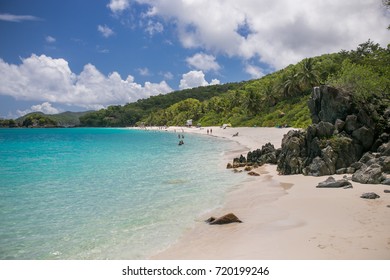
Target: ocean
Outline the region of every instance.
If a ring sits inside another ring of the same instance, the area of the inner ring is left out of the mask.
[[[208,136],[184,134],[184,145],[179,146],[178,134],[170,132],[107,128],[59,128],[55,129],[0,129],[0,259],[32,259],[36,260],[63,259],[146,259],[174,243],[186,229],[192,228],[202,214],[221,205],[228,190],[240,183],[244,178],[225,169],[226,164],[225,153],[237,143]]]

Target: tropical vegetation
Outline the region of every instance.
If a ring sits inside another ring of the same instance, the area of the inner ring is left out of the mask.
[[[87,114],[80,118],[82,126],[130,126],[143,124],[160,126],[171,125],[184,125],[188,119],[192,119],[194,124],[200,124],[205,126],[229,123],[235,126],[276,126],[287,125],[297,127],[306,127],[311,123],[310,114],[306,104],[313,87],[326,84],[351,92],[363,102],[370,102],[374,99],[387,103],[389,99],[390,77],[390,47],[384,48],[370,40],[359,45],[357,49],[305,59],[294,65],[290,65],[284,69],[268,75],[262,78],[245,82],[203,87],[156,96],[123,106],[111,106],[106,109]]]
[[[112,106],[98,111],[88,112],[77,117],[78,121],[70,123],[73,125],[100,127],[119,127],[141,125],[167,126],[174,125],[184,125],[188,119],[192,119],[194,124],[200,124],[204,126],[217,125],[228,123],[234,126],[280,126],[307,127],[311,122],[310,113],[306,104],[314,87],[326,84],[351,93],[359,102],[386,108],[390,107],[390,45],[384,48],[370,40],[358,46],[355,50],[323,55],[305,59],[294,65],[290,65],[283,69],[258,79],[243,82],[223,84],[177,91],[167,94],[154,96],[121,106]],[[15,121],[9,120],[0,120],[0,126],[15,126],[26,125],[24,118]],[[52,115],[45,115],[60,125],[69,124],[69,120],[61,122]]]

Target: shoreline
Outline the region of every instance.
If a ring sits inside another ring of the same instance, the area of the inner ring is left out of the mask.
[[[178,241],[165,250],[151,257],[153,259],[247,259],[284,259],[314,259],[351,259],[360,260],[377,259],[390,260],[390,207],[390,194],[383,193],[390,186],[352,183],[354,189],[319,189],[315,186],[330,176],[316,177],[298,175],[280,176],[273,165],[265,165],[255,170],[262,175],[258,177],[248,176],[244,183],[228,192],[223,206],[198,218],[194,227],[186,231]],[[235,141],[242,147],[242,151],[226,151],[230,162],[235,157],[258,148],[270,141],[276,148],[280,147],[283,135],[291,129],[267,128],[230,128],[222,129],[218,127],[193,128],[171,127],[165,130],[189,133],[207,134],[207,129],[212,129],[212,136],[224,138]],[[202,221],[211,216],[218,216],[231,212],[244,222],[218,226],[210,226]],[[372,200],[361,199],[360,195],[366,192],[374,192],[380,195],[380,199]],[[337,179],[341,179],[343,175],[332,175]],[[238,137],[231,136],[238,132]]]

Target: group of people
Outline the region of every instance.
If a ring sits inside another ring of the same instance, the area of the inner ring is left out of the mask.
[[[208,130],[210,129],[207,129],[207,134],[212,134],[212,129]]]

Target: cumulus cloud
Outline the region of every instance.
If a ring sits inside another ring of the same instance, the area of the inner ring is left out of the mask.
[[[122,79],[119,73],[113,72],[107,76],[102,74],[94,65],[90,64],[85,65],[81,73],[77,74],[73,73],[69,67],[68,62],[63,59],[56,59],[43,55],[40,56],[32,55],[28,58],[22,59],[21,65],[9,64],[0,58],[0,94],[11,96],[19,100],[39,101],[44,102],[42,108],[50,109],[49,103],[61,104],[78,106],[90,109],[95,109],[114,104],[123,104],[154,95],[171,92],[172,88],[164,81],[157,83],[147,82],[143,85],[136,83],[130,74],[126,79]]]
[[[124,10],[129,7],[130,1],[128,0],[111,0],[109,4],[107,6],[112,12],[117,13],[115,12],[120,12]]]
[[[220,70],[220,66],[213,55],[209,55],[202,53],[198,53],[193,56],[186,59],[186,61],[190,67],[192,67],[198,70],[203,70],[201,71],[207,72],[211,70],[216,71]]]
[[[193,87],[206,86],[211,85],[220,84],[220,81],[216,79],[213,79],[211,83],[209,83],[206,81],[204,73],[201,71],[191,71],[187,73],[182,75],[182,80],[181,78],[179,88],[182,89],[195,88]]]
[[[103,25],[98,25],[98,26],[97,30],[106,38],[107,38],[115,34],[113,30],[107,26],[106,25],[102,26]]]
[[[38,21],[43,20],[40,18],[35,16],[29,15],[16,15],[10,14],[4,13],[6,14],[0,14],[0,20],[4,21],[15,22],[32,21]]]
[[[32,112],[42,112],[46,114],[57,114],[63,111],[52,106],[52,104],[48,102],[43,102],[42,104],[34,105],[29,109],[21,111],[22,110],[17,110],[17,114],[20,116],[22,116]]]
[[[330,0],[324,1],[300,0],[295,1],[285,0],[240,0],[211,1],[205,0],[192,1],[172,0],[134,0],[140,4],[148,5],[150,12],[146,14],[151,18],[156,17],[174,22],[178,36],[183,46],[187,48],[198,48],[226,55],[239,57],[245,61],[256,58],[259,62],[268,64],[272,68],[279,69],[309,56],[313,56],[343,50],[355,49],[357,45],[370,39],[385,46],[388,42],[388,19],[379,0],[353,1]],[[111,1],[111,3],[118,2],[126,3],[128,8],[130,0],[124,1]]]

